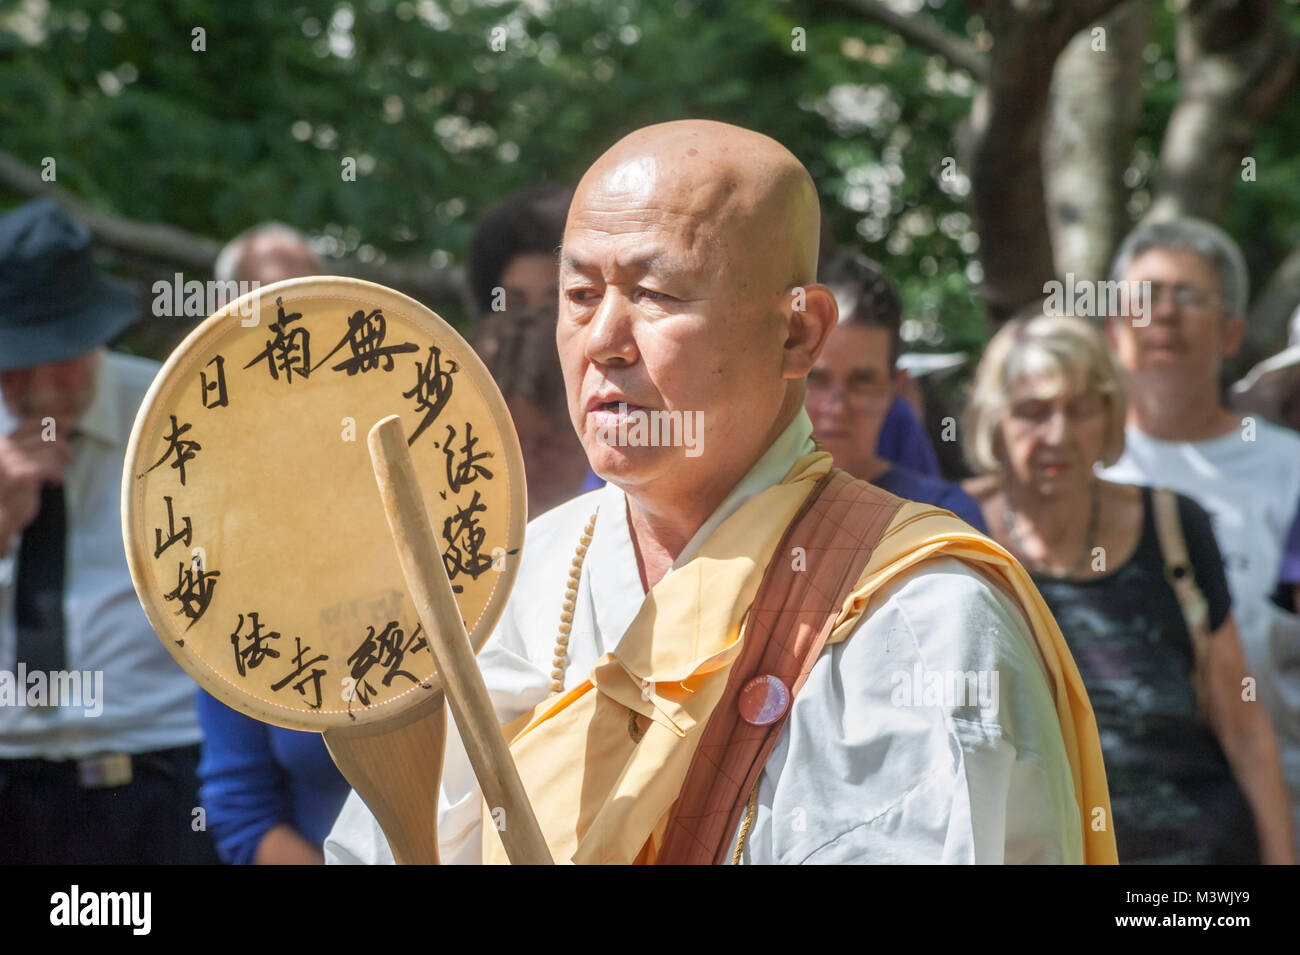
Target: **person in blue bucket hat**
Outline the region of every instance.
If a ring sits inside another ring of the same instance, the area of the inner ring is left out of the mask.
[[[195,686],[168,654],[148,623],[132,587],[121,534],[120,481],[133,417],[159,367],[155,362],[111,352],[104,347],[140,316],[140,303],[130,284],[101,273],[92,259],[92,235],[51,200],[36,200],[0,215],[0,863],[204,863],[217,861],[202,819],[195,776],[201,735],[194,709]]]

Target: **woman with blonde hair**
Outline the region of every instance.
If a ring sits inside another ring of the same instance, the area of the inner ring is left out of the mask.
[[[1102,481],[1094,467],[1114,463],[1123,452],[1125,407],[1120,377],[1101,335],[1083,319],[1040,315],[1008,323],[989,343],[977,372],[964,430],[966,455],[981,475],[965,485],[978,502],[991,534],[1026,566],[1058,620],[1091,698],[1102,742],[1120,862],[1222,863],[1293,862],[1291,831],[1276,739],[1262,707],[1243,698],[1245,669],[1221,559],[1207,514],[1189,498],[1147,488]]]

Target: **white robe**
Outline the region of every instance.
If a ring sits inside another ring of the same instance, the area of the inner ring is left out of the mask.
[[[947,558],[930,562],[877,594],[850,638],[825,650],[817,661],[761,774],[757,812],[743,858],[745,863],[946,862],[1083,862],[1080,816],[1053,700],[1032,635],[1016,605],[960,562]],[[564,682],[566,690],[582,682],[602,655],[614,649],[646,597],[638,574],[623,491],[609,484],[554,509],[529,523],[518,576],[502,620],[478,658],[500,722],[510,722],[549,696],[550,668],[570,561],[586,523],[599,505],[599,514],[581,577]],[[443,863],[481,862],[481,794],[451,718],[438,812],[439,849]],[[802,411],[691,540],[673,566],[688,562],[714,528],[752,496],[780,481],[799,457],[812,450],[810,421]],[[392,863],[391,852],[375,820],[354,791],[324,844],[330,863]],[[995,693],[985,706],[953,697],[953,681],[969,673]],[[922,692],[942,675],[951,688],[941,701]]]

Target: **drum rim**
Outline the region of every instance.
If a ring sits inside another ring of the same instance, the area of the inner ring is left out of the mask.
[[[170,384],[192,368],[194,360],[220,336],[229,333],[228,322],[239,317],[245,302],[256,296],[264,302],[293,292],[294,299],[351,295],[387,298],[402,316],[430,327],[439,341],[461,345],[454,358],[480,394],[501,439],[506,472],[519,478],[508,480],[506,554],[489,598],[473,627],[466,629],[475,653],[480,651],[501,619],[518,572],[528,517],[526,483],[521,445],[503,395],[475,350],[449,323],[429,307],[395,289],[351,276],[322,275],[290,279],[262,286],[230,302],[204,320],[183,339],[161,365],[137,411],[126,449],[121,489],[122,534],[128,568],[137,597],[156,635],[179,665],[202,689],[242,714],[281,728],[315,732],[389,722],[402,723],[442,696],[442,686],[437,674],[374,707],[340,712],[329,717],[306,717],[305,711],[241,691],[174,642],[170,616],[149,593],[151,566],[146,532],[136,535],[134,528],[139,512],[134,478],[144,466],[144,431]]]

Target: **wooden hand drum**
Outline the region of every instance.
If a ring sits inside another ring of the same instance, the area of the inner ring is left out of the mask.
[[[498,620],[516,574],[526,518],[524,472],[518,440],[500,392],[471,348],[435,313],[391,289],[354,279],[323,277],[276,282],[229,304],[193,331],[166,362],[140,408],[129,444],[123,482],[123,520],[128,560],[136,591],[156,632],[183,668],[209,692],[236,710],[276,726],[325,733],[332,755],[381,823],[399,861],[436,861],[432,814],[442,753],[444,677],[458,657],[483,686],[472,659]],[[470,688],[449,699],[464,734],[464,721],[491,725],[488,763],[505,748],[486,700]]]

